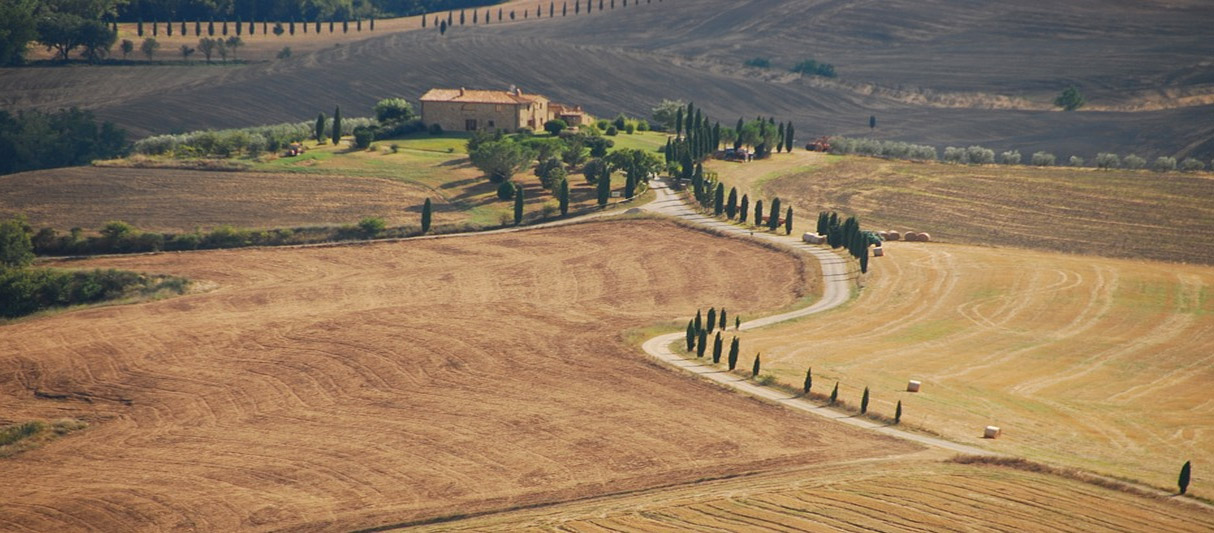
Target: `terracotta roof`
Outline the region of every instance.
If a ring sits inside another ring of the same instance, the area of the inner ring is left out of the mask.
[[[420,101],[441,102],[456,102],[479,103],[508,104],[533,103],[539,95],[526,94],[521,91],[517,94],[507,91],[481,90],[453,89],[440,89],[436,88],[430,90],[421,97]]]

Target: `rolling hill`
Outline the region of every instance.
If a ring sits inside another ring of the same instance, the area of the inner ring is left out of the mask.
[[[1030,2],[1011,5],[943,0],[932,2],[748,2],[667,0],[581,15],[510,22],[456,27],[441,36],[431,29],[383,34],[271,63],[209,69],[214,73],[195,78],[197,69],[180,67],[103,67],[115,81],[97,80],[96,68],[28,69],[0,76],[6,107],[81,105],[140,134],[305,119],[333,105],[366,110],[379,98],[396,95],[415,98],[431,86],[505,87],[514,84],[564,102],[584,104],[592,113],[645,115],[663,97],[697,102],[710,115],[730,124],[739,116],[770,115],[795,121],[803,139],[822,134],[867,135],[943,145],[981,144],[997,149],[1040,150],[1091,157],[1098,151],[1211,158],[1214,151],[1214,66],[1209,61],[1214,45],[1201,38],[1214,9],[1202,2]],[[837,65],[838,79],[802,79],[786,72],[789,65],[808,56]],[[1090,109],[1068,114],[1050,109],[1049,100],[1069,83],[1088,93]],[[741,62],[752,57],[770,57],[772,69],[746,69]],[[119,97],[131,85],[142,86],[139,97]],[[868,132],[868,115],[877,115],[879,128]]]

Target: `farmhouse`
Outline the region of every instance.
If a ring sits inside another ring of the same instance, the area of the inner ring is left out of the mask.
[[[515,131],[525,128],[541,130],[546,122],[558,116],[576,120],[579,124],[584,117],[580,107],[566,106],[551,103],[548,98],[537,94],[525,94],[522,90],[513,86],[507,91],[432,88],[420,98],[422,121],[428,125],[438,124],[445,131],[472,131],[484,129],[493,130]]]

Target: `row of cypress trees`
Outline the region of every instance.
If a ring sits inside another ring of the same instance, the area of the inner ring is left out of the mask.
[[[854,216],[850,216],[841,223],[839,215],[835,212],[819,212],[817,223],[817,232],[825,236],[828,244],[834,249],[846,247],[850,255],[859,261],[862,274],[867,272],[869,256],[869,245],[874,244],[881,244],[880,238],[872,232],[861,230],[859,222]]]
[[[467,9],[460,9],[457,21],[454,11],[448,11],[445,19],[437,15],[433,19],[433,23],[428,23],[428,14],[421,14],[422,27],[432,26],[444,34],[447,29],[456,25],[475,24],[490,24],[492,19],[492,12],[488,8],[483,11],[483,16],[480,10],[473,8],[470,18]],[[581,14],[583,10],[588,14],[593,12],[596,1],[599,12],[616,8],[617,0],[585,0],[583,9],[583,0],[573,0],[573,15]],[[512,21],[519,19],[519,12],[513,9],[507,12],[503,8],[499,8],[496,15],[498,22],[502,22],[507,18]],[[548,18],[554,18],[556,14],[555,1],[550,1],[547,11]],[[540,20],[544,15],[544,6],[539,3],[534,11],[535,18]],[[564,1],[560,13],[562,17],[567,16],[570,10],[568,1]],[[521,10],[521,18],[526,19],[530,18],[532,12],[529,8]],[[619,0],[623,8],[629,6],[629,0]],[[639,5],[641,0],[633,0],[632,5]],[[646,0],[647,5],[654,0]]]
[[[267,20],[261,20],[262,34],[274,33],[280,35],[285,32],[293,36],[296,32],[296,22],[293,18],[286,22],[285,30],[283,21],[275,21],[272,30]],[[308,33],[308,26],[313,24],[315,33],[320,34],[322,30],[322,23],[327,22],[329,33],[335,33],[337,20],[331,19],[325,22],[318,19],[314,21],[304,21],[300,23],[303,33]],[[183,20],[179,22],[169,21],[163,24],[167,36],[173,36],[175,25],[179,26],[179,32],[183,37],[189,34],[187,21]],[[233,24],[235,35],[241,36],[245,30],[245,24],[238,15]],[[217,32],[215,19],[211,18],[206,26],[205,33],[209,36],[215,36]],[[193,23],[193,30],[194,36],[201,37],[204,32],[200,19],[195,19]],[[229,21],[222,19],[218,33],[225,36],[229,34]],[[257,20],[250,20],[247,25],[247,31],[249,35],[255,35],[257,30]],[[143,19],[139,19],[136,24],[136,32],[139,37],[144,37],[145,31]],[[153,19],[151,23],[151,36],[158,36],[161,23]],[[350,20],[344,17],[340,20],[342,33],[349,33]],[[355,18],[355,31],[362,32],[362,18]],[[369,20],[369,31],[375,31],[375,17],[371,16]],[[113,24],[113,31],[117,32],[117,21]]]

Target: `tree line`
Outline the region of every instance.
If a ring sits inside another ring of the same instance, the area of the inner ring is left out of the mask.
[[[0,110],[0,175],[25,171],[86,164],[96,159],[108,159],[124,155],[129,149],[125,131],[108,121],[98,123],[91,112],[74,108],[51,113],[35,111],[23,111],[14,115]]]
[[[504,8],[479,10],[471,8],[458,8],[458,18],[455,9],[440,9],[436,11],[446,11],[445,16],[439,13],[431,15],[431,11],[422,11],[422,27],[431,27],[443,34],[457,25],[461,26],[493,23],[495,13],[497,22],[524,20],[532,18],[539,19],[546,15],[551,19],[557,16],[566,17],[571,13],[576,15],[593,13],[596,5],[599,12],[616,9],[617,1],[621,7],[629,7],[629,0],[584,0],[562,1],[558,9],[555,0],[549,0],[547,7],[540,1],[533,10],[529,7],[522,9],[512,9],[508,11]],[[642,0],[633,0],[632,5],[639,5]],[[654,0],[644,0],[648,4]]]

